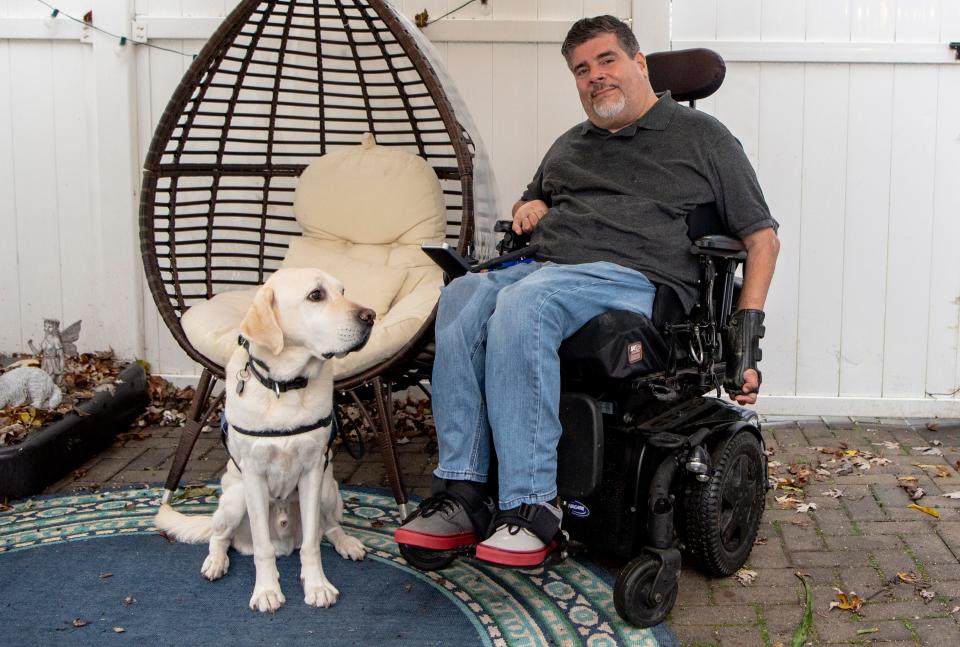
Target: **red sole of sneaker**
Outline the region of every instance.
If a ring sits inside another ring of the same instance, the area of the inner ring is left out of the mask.
[[[546,557],[557,548],[558,544],[554,541],[540,550],[523,552],[505,550],[487,546],[481,544],[477,546],[475,557],[479,560],[500,566],[530,567],[542,564]]]
[[[474,532],[467,532],[454,535],[434,535],[407,530],[403,528],[397,528],[394,533],[395,543],[437,550],[450,550],[475,544],[478,540]]]

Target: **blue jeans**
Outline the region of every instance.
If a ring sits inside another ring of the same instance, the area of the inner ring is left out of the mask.
[[[439,444],[439,465],[433,474],[444,479],[487,482],[491,439],[498,459],[499,505],[501,510],[548,501],[556,497],[557,446],[562,432],[559,417],[560,373],[558,349],[562,342],[595,316],[615,308],[650,315],[656,288],[642,273],[608,262],[568,265],[532,262],[482,274],[468,274],[453,281],[442,290],[436,322],[436,355],[433,373],[433,408]]]

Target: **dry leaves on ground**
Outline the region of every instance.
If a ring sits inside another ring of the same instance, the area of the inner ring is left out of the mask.
[[[821,493],[822,496],[826,496],[837,499],[843,497],[843,490],[836,488],[831,488]]]
[[[847,593],[837,588],[833,588],[836,592],[837,601],[830,602],[829,610],[836,609],[850,611],[857,614],[863,606],[864,602],[861,598],[852,591]]]
[[[919,447],[912,447],[913,450],[918,452],[922,455],[933,456],[943,456],[943,451],[936,447],[925,447],[921,446]]]
[[[934,470],[934,476],[941,478],[948,478],[952,476],[948,467],[944,465],[926,464],[915,464],[913,465],[924,470]]]
[[[954,499],[960,499],[960,491],[953,491],[955,492],[944,493],[942,496]]]
[[[936,518],[939,519],[940,515],[938,511],[930,507],[922,506],[913,503],[906,506],[909,508],[918,510]]]
[[[808,503],[802,503],[796,506],[796,513],[806,513],[810,511],[814,511],[817,510],[817,504],[812,502]]]
[[[903,489],[911,500],[916,501],[923,497],[925,495],[925,491],[919,486],[917,477],[913,476],[897,476],[897,482],[898,486]]]
[[[756,571],[744,568],[740,568],[734,575],[734,577],[740,585],[746,586],[752,584],[758,574]]]

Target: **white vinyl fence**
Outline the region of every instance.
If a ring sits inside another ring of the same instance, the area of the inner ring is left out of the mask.
[[[960,235],[960,66],[945,43],[960,39],[960,0],[577,0],[490,0],[485,7],[478,1],[426,30],[468,104],[495,168],[501,205],[512,205],[555,136],[583,118],[573,83],[558,51],[564,33],[575,18],[603,13],[632,18],[644,51],[701,46],[717,49],[728,61],[727,81],[716,96],[697,105],[722,119],[743,142],[781,226],[782,253],[768,305],[762,410],[771,413],[876,416],[960,416],[960,399],[950,395],[959,383],[960,257],[953,248]],[[142,279],[136,221],[141,163],[156,123],[181,76],[235,0],[50,0],[50,4],[76,17],[92,8],[96,26],[131,39],[125,43],[57,16],[37,0],[0,0],[0,351],[26,350],[27,340],[41,337],[43,317],[84,321],[80,350],[114,348],[122,357],[144,356],[162,376],[182,379],[199,373],[165,330]],[[410,17],[425,9],[435,18],[462,4],[462,0],[398,0],[393,3]]]

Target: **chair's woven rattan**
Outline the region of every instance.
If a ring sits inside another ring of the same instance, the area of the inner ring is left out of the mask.
[[[188,70],[161,117],[145,162],[140,213],[141,247],[147,280],[163,321],[186,353],[214,376],[223,378],[223,368],[198,352],[186,338],[179,319],[188,307],[224,290],[261,284],[280,264],[291,236],[300,234],[291,210],[296,180],[309,161],[336,148],[358,144],[363,133],[372,132],[380,145],[399,146],[426,159],[440,178],[447,206],[447,238],[462,252],[468,251],[473,237],[472,147],[433,68],[392,7],[382,0],[245,0],[227,17]],[[403,385],[425,377],[430,361],[422,355],[431,338],[432,317],[401,351],[383,363],[336,384],[340,393],[378,381]],[[199,417],[207,396],[195,401],[194,417]]]

